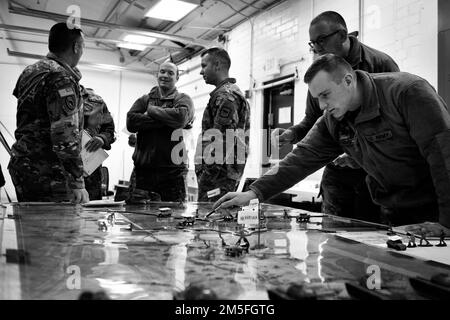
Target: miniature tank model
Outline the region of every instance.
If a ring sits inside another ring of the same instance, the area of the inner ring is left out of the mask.
[[[159,208],[158,218],[162,218],[171,217],[172,213],[172,209],[167,207],[163,207],[165,208]]]
[[[235,245],[226,245],[226,243],[224,247],[226,255],[232,257],[237,257],[241,256],[244,252],[249,254],[249,249],[250,245],[249,241],[244,237],[241,237],[236,243]],[[224,241],[223,244],[221,245],[224,245]]]
[[[230,257],[239,257],[244,253],[242,252],[247,251],[239,245],[229,245],[225,247],[225,254]]]
[[[189,226],[193,226],[195,222],[195,217],[185,217],[185,220],[181,222],[178,223],[178,227],[181,228],[183,228]]]

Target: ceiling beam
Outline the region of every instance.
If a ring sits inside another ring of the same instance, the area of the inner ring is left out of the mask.
[[[117,9],[121,3],[123,1],[121,0],[117,0],[117,1],[111,9],[103,20],[104,22],[108,22],[110,18],[111,18],[113,14]],[[95,32],[94,31],[93,36],[97,36],[97,35],[100,30],[98,27]]]
[[[46,45],[49,43],[46,41],[41,41],[26,39],[14,38],[10,37],[6,37],[0,36],[0,39],[2,39],[17,42],[21,42],[39,44]],[[98,50],[103,51],[114,52],[118,50],[115,48],[105,47],[107,48],[102,48],[98,46],[99,47],[86,47],[86,49],[93,50]]]
[[[143,6],[136,2],[131,0],[123,0],[128,3],[132,3],[133,1],[133,4],[135,7],[140,9],[141,10],[145,10],[146,8],[147,7]]]
[[[6,24],[0,24],[0,30],[11,31],[16,31],[25,33],[36,34],[48,35],[49,31],[47,30],[28,27],[18,26]],[[121,40],[110,39],[106,38],[100,38],[85,36],[85,41],[91,42],[110,43],[117,44],[125,42]],[[162,45],[155,44],[155,45],[150,44],[145,46],[157,48],[166,49],[170,49],[176,51],[180,51],[184,49],[176,46]]]
[[[141,28],[132,27],[88,19],[81,18],[80,21],[81,25],[85,25],[91,27],[95,27],[103,29],[124,31],[135,34],[169,40],[206,47],[211,43],[205,40],[173,35],[168,33]],[[68,21],[69,16],[56,13],[42,11],[40,10],[17,8],[9,5],[9,13],[53,20],[60,21]]]
[[[124,67],[115,65],[95,63],[88,62],[84,61],[79,61],[79,65],[103,70],[116,71],[129,71],[148,74],[154,74],[158,72],[157,70],[153,70],[140,68]],[[7,52],[9,56],[19,57],[23,58],[34,59],[39,60],[45,58],[45,56],[40,55],[21,52],[11,50],[7,48]]]

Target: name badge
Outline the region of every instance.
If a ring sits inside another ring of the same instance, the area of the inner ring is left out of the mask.
[[[255,199],[250,202],[249,206],[243,207],[241,211],[238,212],[238,219],[237,223],[242,224],[247,226],[251,226],[258,225],[259,223],[259,199]]]
[[[212,198],[216,196],[220,195],[221,191],[220,188],[216,188],[218,189],[211,190],[207,192],[207,196],[208,198]]]
[[[368,136],[367,135],[367,140],[370,142],[374,143],[375,142],[379,142],[391,139],[393,138],[393,134],[391,130],[386,130],[388,131],[381,132],[374,135]]]

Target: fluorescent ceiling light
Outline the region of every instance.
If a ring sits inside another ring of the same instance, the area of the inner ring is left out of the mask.
[[[156,38],[145,36],[131,34],[127,34],[123,39],[124,42],[128,42],[133,43],[147,45],[154,43],[156,40]]]
[[[147,47],[147,46],[139,44],[130,43],[122,42],[124,43],[119,43],[117,46],[119,47],[128,49],[133,50],[142,51],[146,49]]]
[[[150,17],[164,20],[177,21],[182,18],[198,6],[195,4],[177,0],[160,0],[157,4],[152,7],[145,15],[146,17]]]

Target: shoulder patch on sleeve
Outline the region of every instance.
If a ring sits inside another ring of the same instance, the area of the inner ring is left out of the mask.
[[[65,87],[67,88],[60,89],[59,88],[58,93],[61,99],[62,98],[69,96],[74,95],[75,95],[75,93],[71,87]]]
[[[69,115],[73,113],[76,107],[76,100],[74,95],[69,95],[62,99],[62,108],[67,115]]]
[[[219,117],[222,118],[228,119],[229,118],[232,111],[231,107],[225,106],[221,108],[219,113]]]

